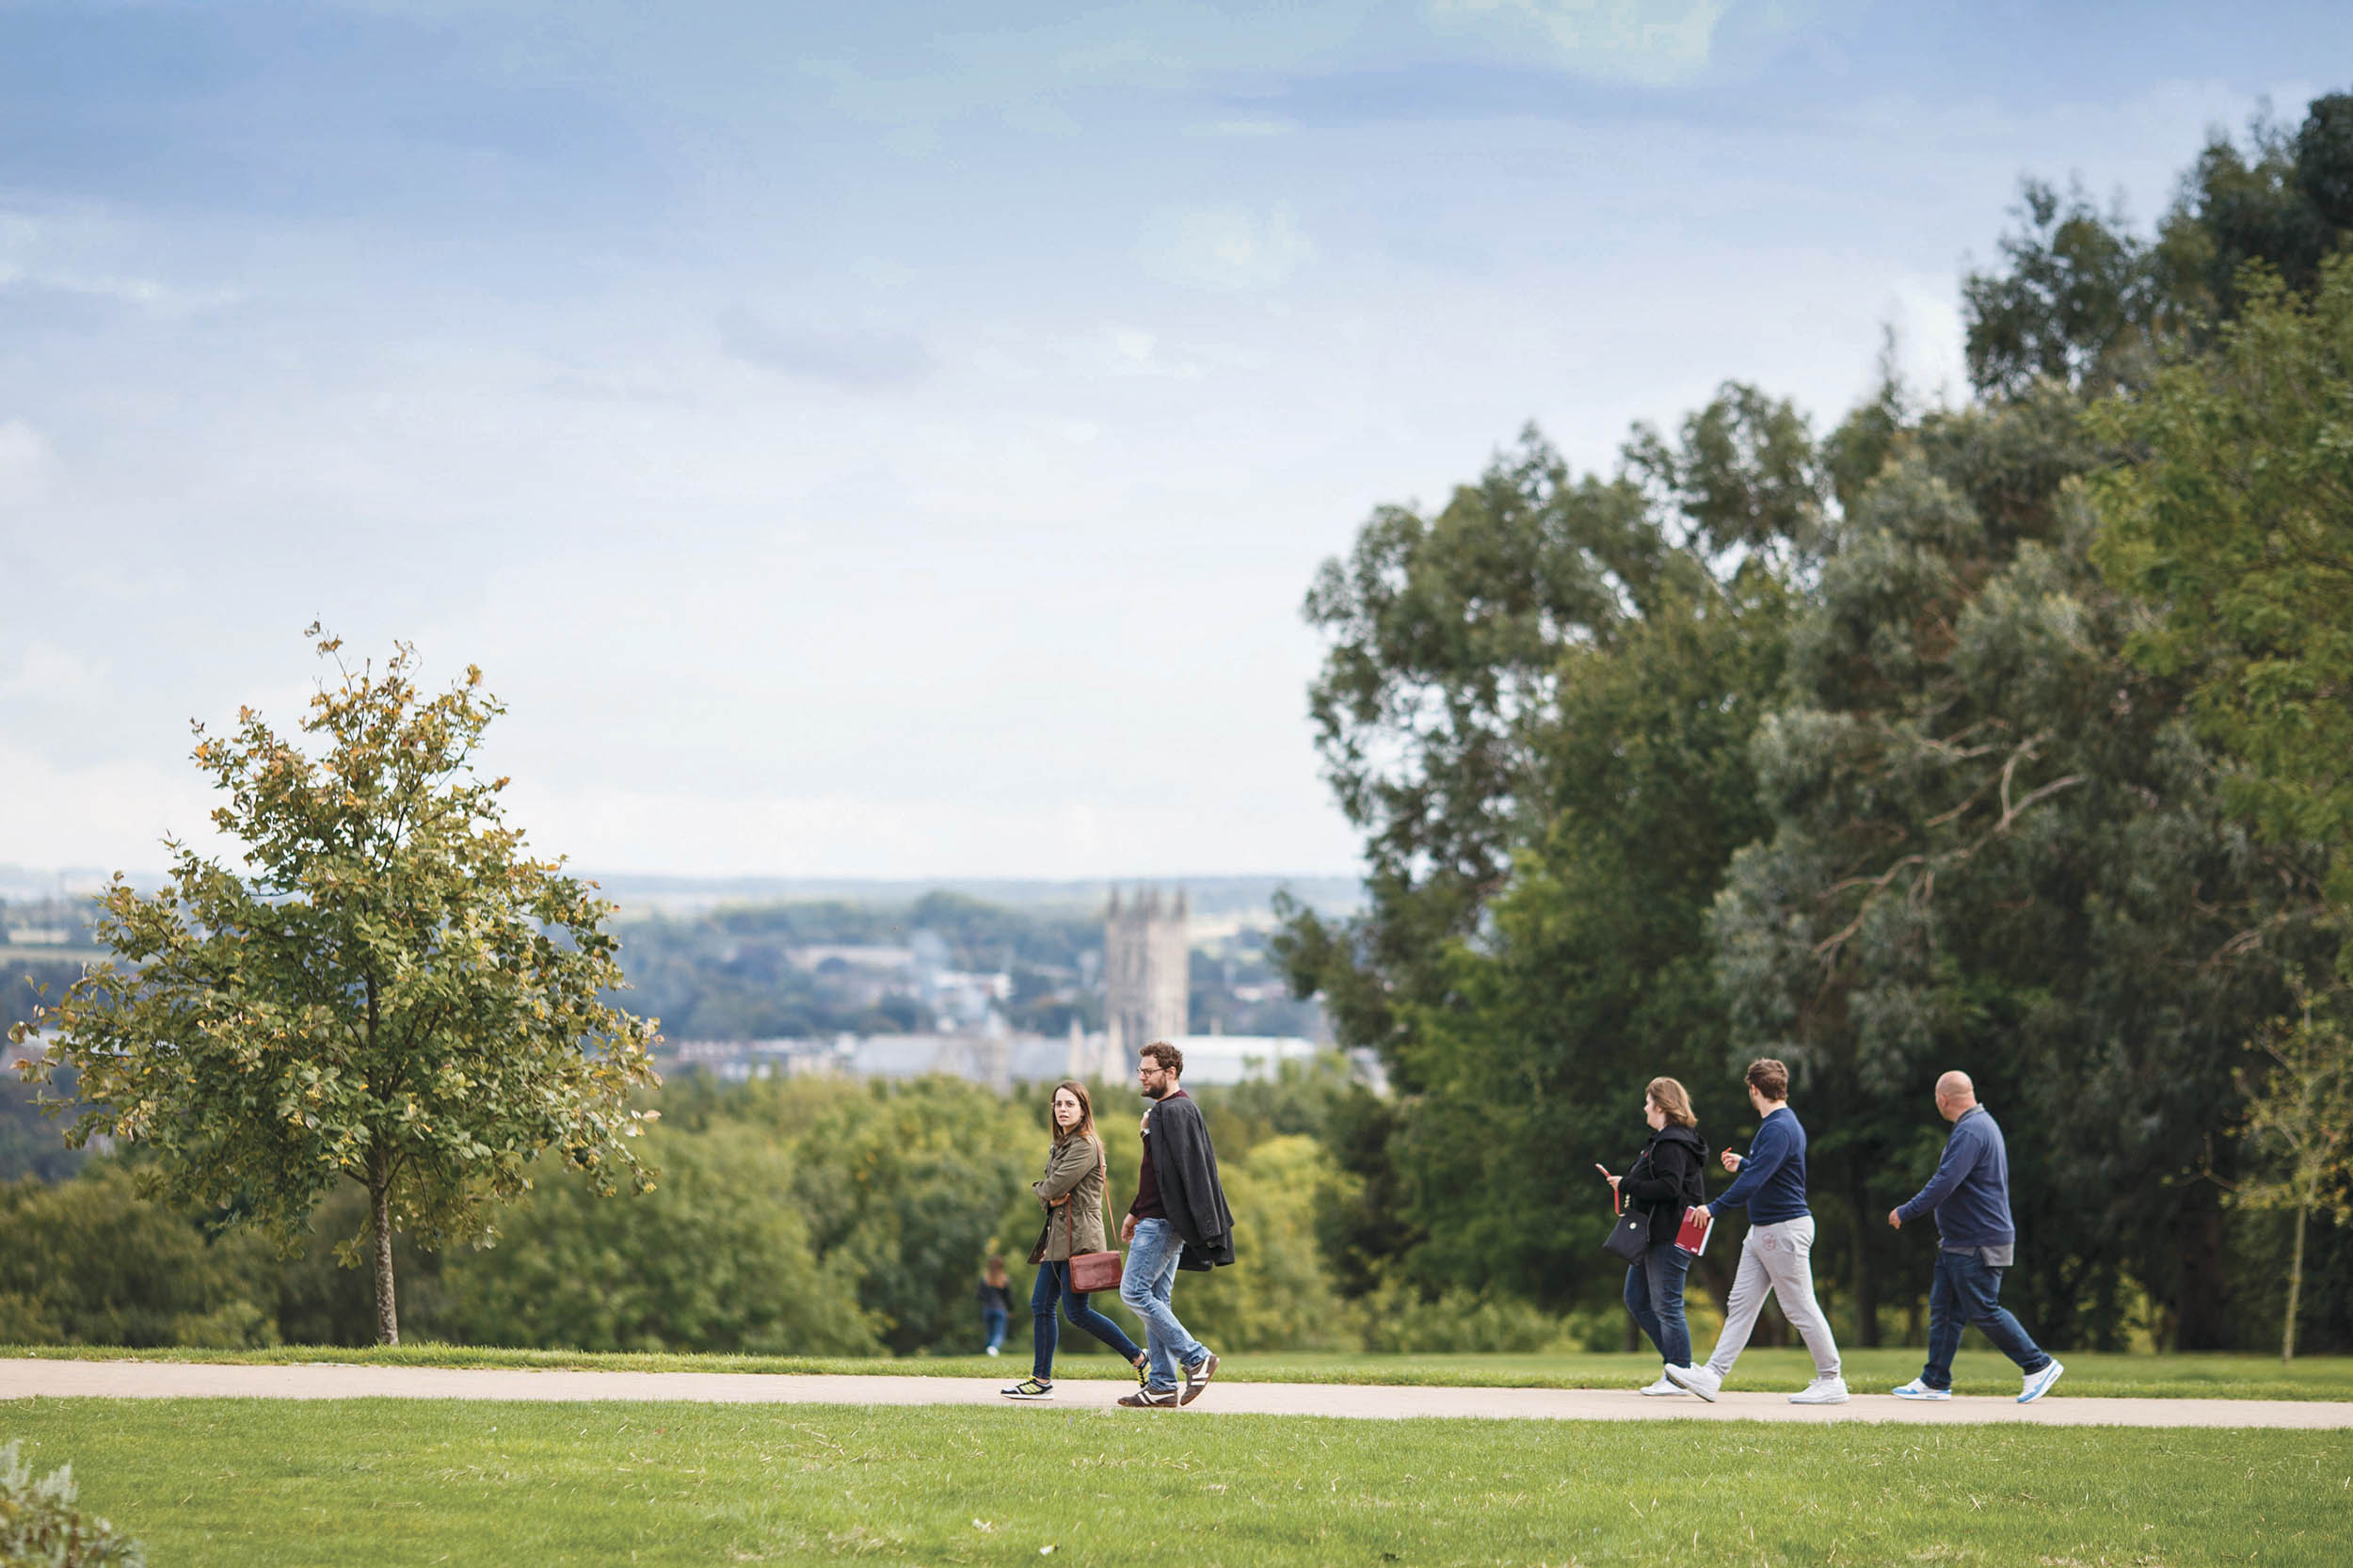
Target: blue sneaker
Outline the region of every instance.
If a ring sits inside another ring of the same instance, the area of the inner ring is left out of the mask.
[[[2043,1396],[2064,1372],[2063,1365],[2054,1358],[2041,1369],[2025,1375],[2022,1392],[2017,1401],[2022,1404],[2030,1403]]]
[[[1931,1388],[1916,1377],[1911,1382],[1891,1390],[1896,1398],[1913,1400],[1948,1400],[1953,1397],[1950,1388]]]

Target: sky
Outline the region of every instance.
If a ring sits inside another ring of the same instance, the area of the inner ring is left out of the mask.
[[[484,757],[534,845],[590,870],[703,876],[1100,876],[1348,872],[1358,846],[1320,776],[1305,700],[1323,649],[1298,612],[1313,573],[1381,504],[1439,504],[1532,420],[1578,467],[1607,471],[1633,421],[1671,423],[1735,377],[1793,398],[1826,428],[1870,385],[1884,331],[1920,391],[1961,393],[1959,279],[1992,255],[2023,174],[2069,179],[2152,221],[2207,135],[2347,85],[2313,72],[2353,58],[2353,7],[1829,0],[1447,0],[1099,6],[399,1],[0,4],[0,865],[157,869],[164,834],[207,841],[188,726],[252,707],[291,726],[322,672],[301,630],[322,620],[360,657],[408,641],[437,683],[477,663],[507,707]]]

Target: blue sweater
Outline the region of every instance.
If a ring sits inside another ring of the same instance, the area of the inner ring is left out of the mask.
[[[1761,1226],[1806,1217],[1806,1134],[1793,1112],[1785,1105],[1764,1118],[1732,1187],[1707,1206],[1711,1215],[1746,1203],[1751,1223]]]
[[[1953,1125],[1939,1167],[1926,1188],[1897,1209],[1906,1224],[1933,1209],[1944,1247],[1952,1251],[2014,1244],[2015,1231],[2009,1204],[2006,1143],[1996,1122],[1981,1105],[1963,1113]]]

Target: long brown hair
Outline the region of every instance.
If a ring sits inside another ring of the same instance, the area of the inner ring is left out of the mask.
[[[1090,1096],[1086,1088],[1077,1080],[1067,1079],[1056,1084],[1049,1094],[1048,1105],[1048,1121],[1057,1147],[1072,1137],[1083,1136],[1092,1141],[1096,1137]],[[1066,1132],[1060,1125],[1053,1112],[1053,1098],[1065,1089],[1072,1094],[1080,1107],[1081,1114],[1078,1125]]]
[[[1690,1128],[1696,1127],[1696,1117],[1684,1086],[1673,1078],[1661,1077],[1653,1080],[1646,1088],[1646,1097],[1663,1112],[1671,1124]]]

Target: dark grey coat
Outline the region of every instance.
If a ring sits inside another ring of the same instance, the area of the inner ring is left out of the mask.
[[[1156,1184],[1167,1219],[1184,1243],[1179,1269],[1199,1272],[1235,1262],[1233,1221],[1223,1192],[1216,1160],[1198,1104],[1188,1096],[1173,1096],[1156,1102],[1146,1115],[1145,1128]]]

